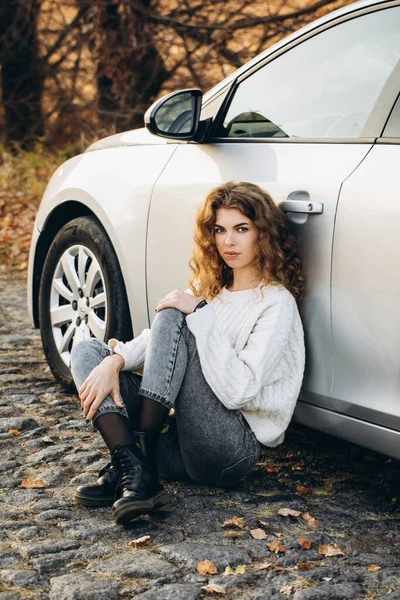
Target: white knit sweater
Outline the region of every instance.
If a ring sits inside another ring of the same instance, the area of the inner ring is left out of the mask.
[[[271,285],[261,288],[232,292],[224,288],[219,296],[206,306],[186,317],[188,327],[195,337],[200,360],[205,379],[221,402],[229,409],[239,409],[248,422],[258,440],[267,446],[276,446],[283,441],[285,431],[291,419],[302,382],[305,359],[304,338],[302,325],[295,300],[291,294],[282,285]],[[140,336],[129,342],[123,343],[113,339],[109,341],[110,348],[125,359],[124,370],[137,370],[144,364],[147,343],[151,330],[145,329]]]

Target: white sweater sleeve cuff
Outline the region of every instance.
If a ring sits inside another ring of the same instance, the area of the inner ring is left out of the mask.
[[[212,330],[216,322],[216,316],[210,304],[186,316],[186,322],[188,327],[191,332],[195,335],[203,331],[208,331]]]
[[[150,330],[148,329],[143,331],[141,335],[126,343],[113,338],[109,340],[108,345],[112,353],[119,354],[124,360],[124,365],[122,369],[124,371],[133,371],[143,366],[144,362],[148,338],[149,336]]]

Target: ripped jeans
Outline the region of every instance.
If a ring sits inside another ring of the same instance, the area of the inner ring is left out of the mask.
[[[157,458],[160,475],[167,480],[192,481],[208,485],[232,486],[249,472],[257,462],[260,452],[260,445],[245,419],[239,410],[229,410],[218,399],[206,381],[202,371],[195,338],[186,325],[185,314],[176,309],[169,308],[159,312],[154,320],[147,348],[142,376],[128,371],[120,371],[120,392],[125,408],[118,408],[110,395],[106,397],[93,418],[93,426],[100,413],[117,412],[129,419],[133,431],[137,429],[140,420],[141,396],[147,396],[174,410],[174,416],[168,418],[158,443]],[[72,351],[71,371],[78,390],[93,368],[111,353],[107,344],[94,338],[78,343]]]

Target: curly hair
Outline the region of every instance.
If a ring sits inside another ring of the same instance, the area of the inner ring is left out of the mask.
[[[189,263],[192,273],[189,282],[190,288],[194,294],[210,300],[219,294],[223,287],[231,285],[233,281],[233,271],[220,256],[216,246],[214,228],[216,221],[216,211],[220,208],[236,209],[253,222],[258,232],[256,243],[257,250],[254,267],[258,279],[263,285],[282,284],[298,300],[304,296],[305,280],[302,274],[302,262],[297,253],[297,243],[295,238],[290,232],[287,216],[274,202],[269,194],[258,186],[247,182],[234,182],[230,181],[211,190],[197,212],[194,239],[195,243]]]

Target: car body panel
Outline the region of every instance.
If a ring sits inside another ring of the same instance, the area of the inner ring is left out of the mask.
[[[289,217],[296,222],[294,228],[300,243],[308,281],[308,293],[303,305],[302,315],[307,336],[307,367],[301,397],[312,399],[313,395],[331,396],[333,381],[330,298],[331,254],[334,223],[338,195],[341,184],[358,165],[370,149],[370,145],[311,145],[227,143],[223,144],[179,146],[155,185],[150,207],[147,244],[147,286],[150,318],[160,298],[176,287],[186,289],[189,272],[187,261],[193,241],[193,227],[196,209],[210,189],[228,180],[250,181],[264,187],[278,203],[289,198],[323,203],[323,214],[297,215]]]
[[[333,396],[349,405],[349,409],[354,415],[354,408],[364,407],[370,410],[383,410],[390,419],[392,427],[400,429],[400,313],[399,309],[400,289],[400,197],[400,139],[399,146],[376,144],[364,161],[343,185],[337,212],[334,243],[332,283],[332,311],[335,377]]]

